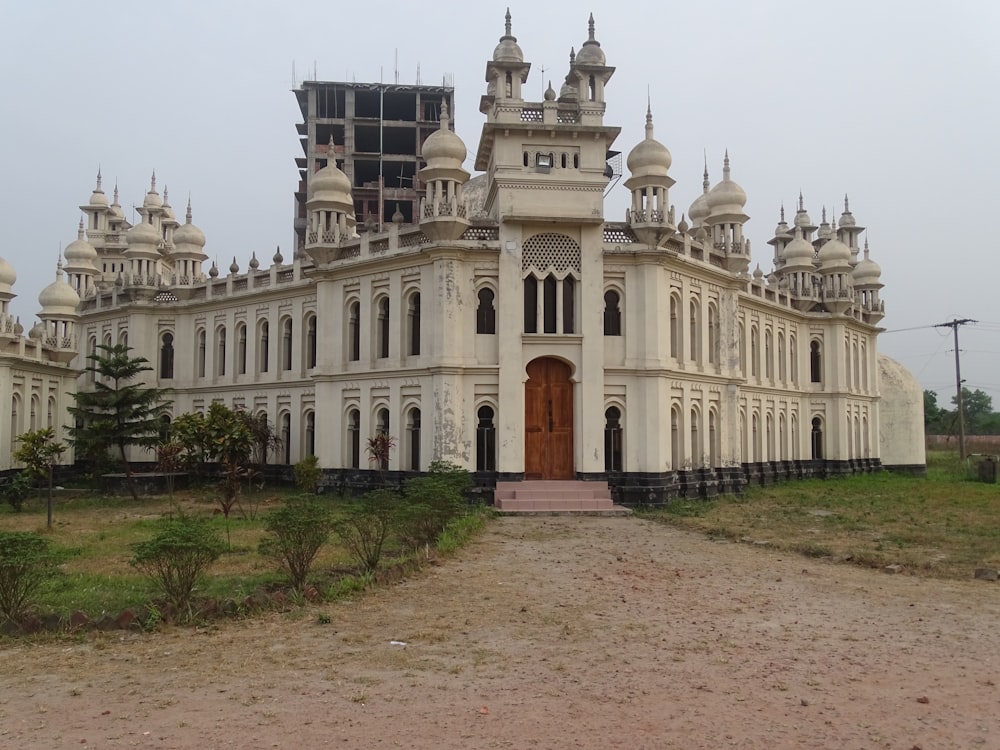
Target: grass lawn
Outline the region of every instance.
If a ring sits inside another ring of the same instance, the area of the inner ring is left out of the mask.
[[[966,479],[967,472],[954,453],[929,452],[927,478],[904,477],[886,472],[840,479],[801,481],[750,489],[744,497],[726,497],[703,501],[680,501],[649,513],[650,517],[678,527],[732,539],[767,543],[769,547],[877,567],[898,563],[907,572],[939,578],[969,579],[977,567],[1000,568],[1000,485],[980,483]]]
[[[151,538],[157,531],[157,520],[180,509],[188,515],[209,517],[224,540],[227,536],[227,520],[217,512],[212,489],[177,492],[173,501],[165,497],[142,497],[137,504],[129,497],[76,497],[70,500],[57,500],[52,532],[46,532],[45,498],[34,498],[26,503],[23,511],[17,514],[5,505],[0,508],[0,531],[37,531],[49,537],[54,545],[71,552],[57,576],[45,583],[35,599],[39,611],[53,611],[65,614],[78,609],[95,618],[107,613],[114,615],[128,607],[137,608],[158,597],[157,587],[130,564],[133,544]],[[287,577],[276,561],[258,554],[258,544],[265,534],[263,517],[295,492],[291,490],[275,490],[244,496],[243,505],[247,511],[256,506],[255,518],[245,518],[235,509],[228,522],[231,549],[212,564],[196,591],[196,596],[240,600],[258,591],[287,584]],[[334,598],[357,587],[350,584],[357,565],[333,533],[313,563],[311,580],[325,598]],[[400,558],[401,551],[389,542],[382,558],[388,563]],[[344,500],[328,498],[338,514],[345,506]],[[449,540],[454,545],[454,529]]]

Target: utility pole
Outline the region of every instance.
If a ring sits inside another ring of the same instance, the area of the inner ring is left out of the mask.
[[[965,444],[965,427],[961,372],[960,371],[960,353],[958,339],[958,331],[960,326],[970,323],[978,322],[971,319],[953,319],[952,321],[935,325],[934,327],[948,327],[952,329],[954,338],[954,343],[956,378],[956,403],[958,422],[960,459],[964,461],[966,457]]]

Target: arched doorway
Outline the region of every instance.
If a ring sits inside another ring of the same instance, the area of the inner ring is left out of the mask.
[[[525,479],[574,479],[573,450],[573,385],[570,379],[571,369],[568,364],[554,358],[538,358],[527,365],[528,380],[525,385]]]

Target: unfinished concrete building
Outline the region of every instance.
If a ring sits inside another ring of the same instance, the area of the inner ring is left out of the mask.
[[[406,224],[414,223],[419,203],[425,192],[417,174],[423,164],[421,150],[425,139],[439,127],[442,102],[453,112],[453,87],[441,86],[315,81],[304,81],[295,93],[304,120],[297,125],[304,156],[295,159],[301,175],[295,198],[295,247],[300,251],[305,242],[307,184],[310,175],[327,165],[329,144],[335,144],[337,164],[351,181],[356,217],[359,226],[380,229],[399,210]]]

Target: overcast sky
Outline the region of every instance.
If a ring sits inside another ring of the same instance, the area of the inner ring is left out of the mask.
[[[879,349],[902,362],[947,406],[956,387],[951,329],[928,327],[960,317],[980,321],[961,328],[962,374],[969,388],[987,390],[1000,410],[1000,242],[991,238],[996,183],[1000,177],[1000,91],[1000,3],[959,0],[942,5],[881,0],[822,3],[787,0],[597,3],[535,1],[511,5],[514,34],[532,67],[525,95],[539,101],[549,78],[557,90],[567,70],[569,51],[587,39],[587,14],[594,12],[598,40],[616,71],[607,89],[607,122],[623,127],[616,148],[626,153],[642,138],[648,90],[658,137],[673,154],[671,201],[681,214],[699,193],[705,152],[713,185],[728,147],[734,178],[746,191],[753,262],[771,270],[771,239],[781,203],[791,213],[801,189],[815,224],[824,206],[839,217],[845,194],[882,270],[887,310]],[[5,0],[0,9],[0,89],[2,96],[0,214],[5,230],[0,252],[18,271],[13,309],[28,329],[37,315],[37,293],[53,279],[59,250],[75,238],[81,203],[87,202],[100,166],[109,198],[117,181],[126,213],[143,199],[153,169],[179,217],[190,193],[197,223],[207,235],[206,252],[225,270],[235,255],[242,269],[254,250],[266,267],[276,245],[290,249],[300,113],[291,90],[304,78],[415,83],[455,82],[456,130],[474,155],[484,117],[478,111],[486,64],[503,30],[505,4],[484,2],[224,2],[91,3]],[[606,217],[622,221],[628,196],[620,185],[608,197]]]

